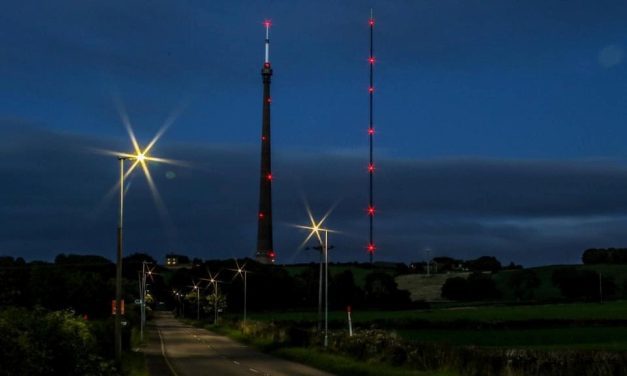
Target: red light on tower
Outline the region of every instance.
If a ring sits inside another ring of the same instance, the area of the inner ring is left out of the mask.
[[[369,24],[371,27],[374,26],[375,22],[374,18],[370,18],[369,23]]]
[[[374,164],[369,164],[368,169],[368,171],[372,173],[373,171],[374,173]]]
[[[368,87],[370,88],[368,89],[370,93],[373,93],[374,91],[374,87],[370,86],[372,87]]]
[[[375,210],[374,206],[370,206],[367,211],[369,216],[374,216],[375,212]]]
[[[273,177],[271,173],[269,173],[266,175],[266,179],[270,181],[274,178]]]
[[[368,131],[369,135],[373,135],[375,133],[374,128],[373,129],[372,127],[368,129]]]
[[[272,98],[270,97],[268,97],[267,100],[268,103],[271,103],[272,102]]]
[[[374,57],[370,57],[369,59],[369,63],[372,64],[376,63],[375,62],[375,58]]]
[[[259,219],[263,219],[264,217],[264,213],[262,212],[261,211],[258,215]]]
[[[264,22],[264,26],[267,28],[271,27],[271,20],[265,20]]]
[[[372,254],[376,250],[376,246],[374,244],[370,243],[367,247],[368,252]]]

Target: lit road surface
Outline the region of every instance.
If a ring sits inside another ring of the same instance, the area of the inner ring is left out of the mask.
[[[293,362],[274,357],[257,351],[223,336],[218,335],[206,330],[192,327],[181,323],[169,313],[157,312],[152,323],[153,327],[150,331],[150,344],[146,350],[148,365],[151,376],[169,375],[178,376],[214,375],[235,376],[253,376],[258,375],[287,376],[332,376],[330,374]]]

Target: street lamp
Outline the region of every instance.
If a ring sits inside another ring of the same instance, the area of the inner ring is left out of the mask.
[[[144,338],[144,330],[146,319],[146,314],[145,310],[146,306],[146,277],[150,276],[152,282],[154,272],[153,274],[154,267],[152,268],[148,267],[149,262],[145,261],[142,261],[142,270],[140,276],[140,283],[139,287],[140,293],[140,307],[141,311],[140,328],[140,336],[142,343]]]
[[[115,313],[114,336],[114,341],[116,361],[121,362],[122,345],[121,332],[121,318],[122,314],[121,310],[122,290],[122,266],[123,244],[123,226],[124,194],[124,182],[126,177],[130,175],[135,168],[139,165],[143,170],[150,183],[152,183],[147,166],[147,161],[165,161],[159,158],[151,158],[146,155],[148,151],[154,143],[151,143],[146,149],[142,151],[137,144],[133,135],[132,139],[136,154],[121,154],[117,156],[119,163],[120,170],[119,193],[119,212],[117,232],[116,278]],[[133,161],[132,165],[126,173],[124,168],[126,161]]]
[[[221,283],[220,282],[217,278],[220,273],[218,271],[218,273],[214,275],[208,270],[209,278],[207,279],[201,279],[209,282],[213,285],[214,291],[214,325],[218,323],[218,283]]]
[[[236,272],[234,278],[238,276],[242,276],[244,284],[244,322],[246,322],[247,318],[247,275],[250,271],[245,270],[246,263],[244,263],[241,267],[239,264],[237,258],[235,261],[237,269],[230,269]]]
[[[328,233],[335,231],[326,228],[322,228],[321,226],[328,216],[328,214],[323,217],[320,221],[316,222],[310,212],[309,214],[311,226],[297,226],[297,227],[310,230],[310,232],[305,241],[305,242],[315,235],[318,239],[323,251],[325,267],[324,269],[325,281],[324,283],[325,287],[325,294],[324,335],[324,346],[328,348]],[[322,238],[320,234],[321,231],[324,235]]]
[[[195,284],[194,280],[193,282],[192,280],[192,286],[189,287],[191,287],[196,291],[197,297],[197,320],[201,319],[200,318],[200,284]]]
[[[318,313],[317,330],[319,331],[321,330],[322,316],[322,290],[323,282],[322,284],[323,274],[323,246],[315,246],[311,249],[313,249],[319,252],[319,278],[318,301]],[[329,251],[335,247],[332,245],[327,247]],[[305,248],[309,250],[309,247]]]

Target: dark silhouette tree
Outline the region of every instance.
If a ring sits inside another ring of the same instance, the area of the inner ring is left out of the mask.
[[[506,284],[511,288],[517,300],[529,300],[534,298],[534,290],[539,287],[541,282],[535,271],[530,269],[526,269],[522,270],[518,270],[511,272]]]

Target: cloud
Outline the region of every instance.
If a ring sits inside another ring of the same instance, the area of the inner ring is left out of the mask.
[[[617,45],[608,45],[601,49],[598,55],[598,61],[600,66],[604,68],[610,68],[614,66],[618,65],[622,63],[624,57],[624,53],[623,48]]]
[[[442,160],[410,160],[388,159],[380,161],[375,179],[377,259],[407,261],[422,258],[424,247],[430,247],[434,255],[447,255],[468,258],[486,254],[495,255],[505,262],[513,261],[531,264],[577,262],[584,248],[596,246],[621,246],[626,241],[627,211],[627,169],[621,163],[609,161],[537,161],[458,158]],[[71,134],[51,133],[21,122],[4,120],[0,129],[0,173],[4,183],[0,188],[0,215],[4,219],[0,231],[0,254],[49,259],[61,252],[94,252],[110,258],[114,254],[117,205],[115,196],[106,198],[105,194],[117,181],[118,166],[116,158],[93,153],[93,148],[124,149],[129,147],[126,140],[106,140]],[[165,222],[160,217],[141,172],[131,178],[125,206],[125,252],[146,251],[158,257],[171,250],[207,259],[252,256],[255,247],[258,188],[258,147],[180,143],[163,144],[156,146],[155,154],[186,161],[188,166],[152,165],[151,169],[169,216]],[[367,200],[367,173],[363,167],[364,160],[348,153],[314,154],[291,150],[275,150],[274,181],[275,246],[281,262],[311,260],[313,255],[296,249],[306,234],[289,225],[306,223],[304,196],[318,217],[339,200],[327,223],[342,233],[332,235],[335,260],[366,260],[367,219],[365,211]]]

